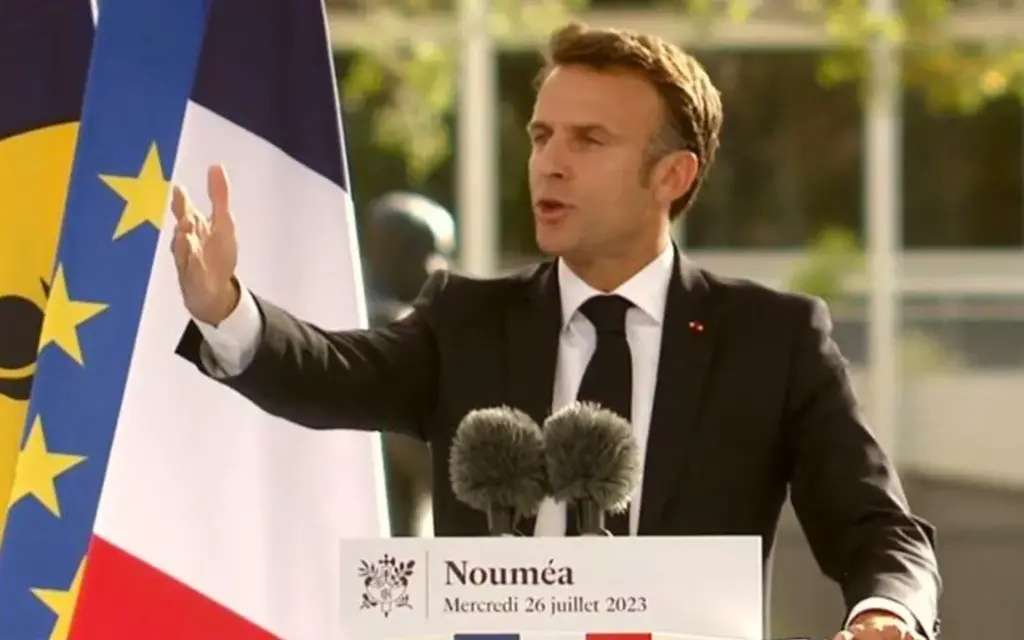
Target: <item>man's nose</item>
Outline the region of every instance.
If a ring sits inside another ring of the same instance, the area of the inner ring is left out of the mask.
[[[534,150],[535,167],[542,176],[557,178],[565,178],[570,176],[570,166],[567,150],[564,144],[553,137],[542,146]]]

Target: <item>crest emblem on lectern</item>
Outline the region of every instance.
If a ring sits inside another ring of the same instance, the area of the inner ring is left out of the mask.
[[[394,609],[403,608],[413,609],[407,589],[415,567],[415,560],[400,561],[386,553],[382,558],[373,563],[362,560],[357,571],[362,580],[364,589],[360,609],[377,608],[384,617],[389,617]]]

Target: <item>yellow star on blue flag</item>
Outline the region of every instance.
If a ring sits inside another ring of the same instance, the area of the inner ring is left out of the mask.
[[[64,640],[86,612],[76,610],[79,592],[88,593],[89,571],[102,571],[87,555],[159,236],[159,228],[167,206],[168,188],[203,40],[209,0],[104,0],[93,44],[75,155],[54,266],[48,282],[47,314],[41,328],[35,374],[7,514],[6,528],[0,549],[0,638]]]
[[[51,628],[48,640],[64,640],[68,638],[77,600],[81,587],[84,572],[85,558],[80,561],[68,588],[64,589],[40,588],[31,589],[33,595],[57,617]]]
[[[34,497],[56,517],[60,517],[60,510],[56,490],[56,478],[85,460],[83,456],[65,454],[48,450],[46,439],[41,418],[37,416],[31,427],[19,456],[19,462],[10,497],[10,506],[16,504],[23,498],[30,495]]]
[[[56,345],[78,364],[84,364],[78,337],[78,328],[83,324],[99,314],[108,307],[103,303],[72,300],[69,293],[63,266],[58,263],[47,301],[47,312],[40,332],[39,345],[40,352],[50,344]]]
[[[169,195],[170,184],[162,169],[158,147],[154,143],[149,149],[144,162],[137,175],[125,176],[101,175],[104,182],[124,199],[126,203],[114,234],[114,239],[118,239],[144,224],[148,223],[158,230],[161,226],[165,204]]]

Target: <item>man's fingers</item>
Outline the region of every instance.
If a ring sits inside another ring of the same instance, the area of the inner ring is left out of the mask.
[[[172,189],[171,206],[171,211],[177,223],[180,223],[184,216],[184,195],[181,188],[177,185],[174,185]]]
[[[201,242],[205,242],[210,230],[210,223],[204,214],[197,209],[191,200],[187,191],[184,191],[184,206],[185,214],[183,223],[179,225],[179,229],[194,235]]]
[[[176,229],[191,232],[194,228],[197,216],[188,194],[184,188],[176,185],[173,190],[171,209],[176,221]]]
[[[170,247],[177,269],[182,273],[187,265],[189,257],[189,248],[187,240],[187,236],[192,233],[194,225],[186,192],[182,187],[175,185],[172,191],[171,210],[176,220],[176,224]]]
[[[230,202],[230,186],[226,171],[223,166],[218,164],[211,167],[208,172],[208,193],[212,208],[211,219],[211,225],[214,229],[225,228],[230,228],[233,223]]]
[[[177,269],[181,272],[186,268],[192,251],[188,237],[190,234],[177,229],[173,236],[171,244],[171,249]]]
[[[175,216],[178,220],[172,240],[171,247],[177,268],[184,271],[190,260],[201,252],[202,244],[209,233],[209,225],[204,216],[196,210],[186,190],[176,186],[172,203],[172,209],[176,208]]]
[[[889,626],[875,632],[878,640],[904,640],[906,634],[899,628],[895,626]]]
[[[869,628],[859,625],[850,630],[843,631],[836,635],[833,640],[916,640],[915,636],[911,633],[905,633],[894,627],[888,627],[884,629],[874,628]]]

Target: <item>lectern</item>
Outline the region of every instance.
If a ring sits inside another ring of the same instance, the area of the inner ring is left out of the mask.
[[[760,640],[764,639],[761,542],[759,537],[579,537],[575,538],[493,537],[489,538],[404,538],[342,541],[340,557],[340,604],[344,640],[401,640],[405,639],[500,640]]]

